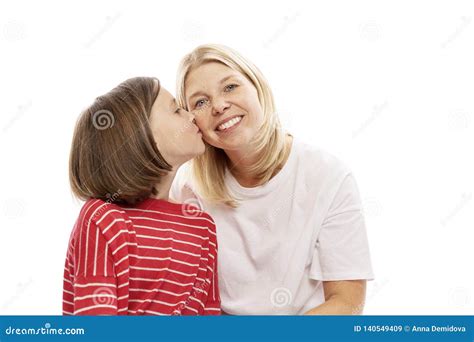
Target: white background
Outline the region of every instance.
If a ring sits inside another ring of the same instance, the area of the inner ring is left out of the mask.
[[[240,1],[103,1],[99,2],[3,1],[0,6],[0,266],[0,314],[61,314],[62,277],[68,239],[81,204],[73,199],[68,185],[68,158],[74,123],[79,113],[97,97],[127,78],[135,76],[156,76],[173,94],[176,70],[181,57],[200,43],[221,43],[233,47],[254,62],[270,81],[281,117],[287,129],[295,135],[334,154],[351,166],[358,182],[364,202],[376,280],[369,284],[365,314],[474,314],[473,234],[474,148],[474,4],[470,1],[326,1]]]

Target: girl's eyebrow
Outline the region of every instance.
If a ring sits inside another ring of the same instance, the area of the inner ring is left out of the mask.
[[[176,99],[173,98],[170,102],[170,108],[174,108],[173,109],[178,106],[177,105]]]

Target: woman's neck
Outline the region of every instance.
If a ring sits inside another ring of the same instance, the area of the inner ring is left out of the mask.
[[[225,151],[229,161],[229,170],[241,186],[246,187],[255,187],[261,185],[261,179],[252,174],[249,171],[259,159],[259,154],[250,148],[231,151]],[[292,141],[293,139],[291,135],[287,135],[285,138],[284,153],[284,157],[281,163],[276,168],[271,177],[272,178],[282,169],[288,159],[291,149]]]

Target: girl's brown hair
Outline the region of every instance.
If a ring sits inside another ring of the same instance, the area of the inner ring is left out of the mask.
[[[69,163],[69,175],[71,187],[75,196],[84,200],[94,198],[132,204],[158,193],[154,187],[167,172],[172,170],[172,166],[167,163],[157,148],[149,123],[151,109],[160,91],[160,83],[156,78],[144,77],[136,77],[125,81],[106,94],[96,98],[93,104],[83,111],[78,120],[74,132]]]

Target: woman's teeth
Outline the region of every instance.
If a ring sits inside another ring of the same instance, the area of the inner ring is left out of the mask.
[[[242,116],[238,116],[240,117],[236,117],[230,120],[225,123],[218,126],[218,130],[221,131],[225,130],[233,126],[242,120]]]

